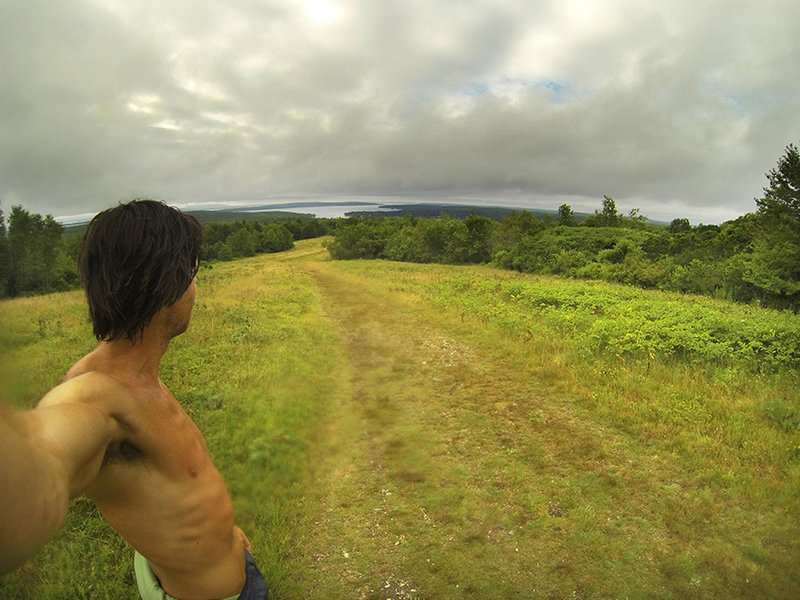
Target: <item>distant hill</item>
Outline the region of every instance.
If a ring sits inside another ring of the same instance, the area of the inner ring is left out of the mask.
[[[310,213],[299,213],[283,211],[255,211],[250,209],[239,211],[231,210],[219,211],[215,210],[199,211],[187,211],[187,213],[193,216],[202,224],[214,222],[243,221],[282,220],[288,220],[300,218],[312,218],[315,216]]]
[[[558,210],[549,210],[524,208],[516,208],[476,205],[432,204],[427,203],[423,204],[397,204],[381,205],[382,211],[353,211],[345,213],[349,217],[373,217],[404,216],[409,215],[420,218],[438,218],[442,212],[454,218],[463,219],[473,214],[500,221],[514,213],[528,212],[540,218],[549,217],[557,220]],[[588,217],[590,213],[574,213],[578,223]]]
[[[381,205],[382,211],[353,211],[345,213],[349,217],[399,217],[409,215],[420,218],[438,218],[442,212],[452,217],[462,219],[468,217],[471,213],[499,221],[515,212],[515,209],[500,207],[444,204],[429,204],[399,204]],[[535,211],[545,214],[549,211]]]
[[[247,221],[278,220],[288,220],[300,218],[312,218],[315,216],[310,213],[298,213],[283,211],[253,211],[253,209],[245,210],[209,210],[185,211],[194,217],[203,225],[214,222]],[[83,232],[88,224],[89,220],[64,226],[64,235],[69,235]]]
[[[541,219],[545,218],[558,219],[558,211],[541,209],[501,207],[496,206],[423,203],[407,204],[392,204],[380,205],[380,210],[357,210],[361,206],[375,206],[375,204],[363,202],[343,202],[334,204],[340,207],[353,207],[355,210],[344,212],[346,217],[399,217],[410,215],[419,218],[438,218],[443,212],[454,218],[463,219],[473,214],[500,221],[516,212],[529,212]],[[187,212],[195,217],[202,225],[214,222],[277,220],[287,220],[301,218],[314,218],[315,208],[329,207],[332,203],[288,203],[253,207],[231,208],[220,210],[193,210]],[[89,220],[64,226],[64,235],[82,233]],[[575,218],[579,223],[592,214],[575,212]],[[293,212],[292,208],[308,212]]]

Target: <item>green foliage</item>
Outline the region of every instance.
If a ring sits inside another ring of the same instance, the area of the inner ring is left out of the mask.
[[[0,209],[0,298],[9,294],[7,290],[10,272],[11,271],[10,254],[7,237],[5,219],[2,209]]]
[[[669,229],[670,233],[677,233],[691,230],[691,225],[689,219],[685,218],[675,218],[671,223]]]
[[[482,216],[472,215],[463,220],[455,219],[443,212],[438,219],[417,219],[412,217],[394,218],[376,218],[352,219],[344,222],[337,228],[334,241],[328,247],[332,257],[336,259],[379,258],[422,263],[435,262],[450,264],[479,263],[488,262],[491,256],[491,238],[496,222]]]
[[[497,222],[490,219],[479,215],[471,214],[464,221],[467,230],[465,263],[485,263],[490,261],[492,249],[491,244],[491,237]]]
[[[756,201],[760,212],[772,218],[787,218],[796,222],[800,222],[800,153],[795,145],[791,144],[786,147],[785,154],[779,159],[777,168],[771,170],[766,174],[770,185],[764,189],[764,196]]]
[[[767,301],[773,305],[797,308],[800,303],[800,154],[796,146],[789,144],[784,155],[779,159],[778,166],[766,174],[770,186],[764,188],[764,197],[756,200],[759,210],[752,247],[752,252],[744,262],[743,279],[754,286]]]
[[[557,221],[558,225],[567,226],[575,226],[577,223],[574,213],[571,207],[567,204],[562,204],[558,210],[558,217]]]
[[[510,216],[504,218],[500,225],[496,227],[492,237],[493,254],[499,252],[509,252],[519,244],[523,239],[534,237],[544,231],[545,227],[544,223],[529,212],[523,211],[521,212],[515,212]]]
[[[599,216],[601,216],[599,226],[610,226],[612,227],[618,225],[620,220],[620,216],[617,210],[615,202],[613,198],[604,195],[603,206],[602,211]]]
[[[495,260],[500,266],[523,272],[556,274],[574,277],[579,276],[579,271],[593,263],[621,263],[630,248],[641,245],[646,239],[646,234],[626,229],[603,227],[571,227],[557,226],[543,231],[539,235],[522,237],[518,243],[501,255],[495,255]],[[590,275],[587,271],[584,276],[590,276],[601,278],[602,269],[595,269]]]
[[[297,219],[283,220],[281,222],[291,234],[296,241],[321,237],[330,234],[332,230],[332,221],[329,219],[307,218],[295,218]]]
[[[568,204],[561,205],[557,224],[547,223],[526,211],[512,213],[499,224],[473,215],[462,222],[444,214],[438,219],[373,219],[368,223],[353,219],[337,229],[331,251],[333,258],[385,258],[402,261],[459,264],[492,262],[497,266],[518,271],[624,283],[641,287],[700,294],[781,309],[800,310],[800,221],[795,220],[788,208],[776,209],[773,204],[764,204],[761,211],[722,224],[692,227],[687,219],[676,219],[667,227],[651,226],[637,208],[626,217],[619,215],[613,198],[605,196],[602,211],[597,211],[579,226],[574,226],[574,215]],[[796,151],[792,150],[790,158],[781,163],[785,172],[793,172]],[[781,192],[780,197],[790,196],[790,192]],[[788,174],[781,181],[789,181]]]
[[[292,233],[284,224],[278,223],[272,223],[263,227],[258,240],[257,251],[268,253],[285,251],[291,249],[294,245],[294,238]]]
[[[783,235],[758,236],[754,241],[752,253],[747,257],[743,274],[743,280],[752,284],[770,298],[774,304],[781,304],[783,300],[788,307],[793,306],[800,297],[800,241],[793,240],[788,231],[777,231],[773,228],[772,233],[787,234]]]
[[[637,229],[642,229],[647,227],[647,217],[641,214],[640,208],[634,208],[629,211],[628,217],[620,217],[620,222],[621,226]]]
[[[0,209],[0,297],[40,294],[73,289],[79,286],[77,259],[81,233],[64,235],[64,228],[49,215],[45,216],[30,213],[21,206],[13,206],[8,219],[8,228],[3,213]],[[226,261],[257,254],[286,251],[292,248],[295,240],[324,235],[331,231],[331,221],[327,219],[301,218],[289,219],[282,218],[262,221],[246,220],[208,223],[204,226],[205,242],[202,259]]]
[[[455,305],[468,313],[487,318],[503,326],[524,330],[533,329],[543,319],[584,351],[599,358],[609,353],[618,357],[674,359],[696,363],[743,366],[755,372],[784,369],[791,370],[800,368],[800,316],[790,316],[783,312],[731,304],[721,301],[657,292],[648,292],[597,282],[549,282],[523,281],[499,278],[476,282],[469,278],[451,278],[449,283],[430,283],[430,295],[444,305]]]
[[[424,225],[417,226],[407,226],[394,233],[387,242],[384,254],[385,258],[392,260],[420,263],[430,262],[430,255],[427,242],[423,234]]]
[[[214,260],[227,261],[237,258],[248,257],[263,253],[279,252],[291,249],[294,244],[294,237],[286,221],[236,221],[234,222],[216,222],[207,224],[204,229],[205,241],[203,256],[204,260]],[[316,230],[313,225],[306,226],[302,224],[295,223],[291,226],[301,235]]]
[[[245,225],[235,231],[227,238],[227,242],[230,247],[232,252],[235,257],[245,257],[254,256],[257,243],[258,243],[258,236],[256,232]]]
[[[622,216],[618,213],[615,200],[608,196],[604,195],[603,205],[601,211],[597,211],[584,222],[585,226],[596,227],[616,227],[620,225],[622,221]]]
[[[7,230],[0,210],[0,296],[15,296],[47,293],[69,289],[77,283],[77,269],[76,264],[77,246],[63,237],[63,227],[49,215],[31,214],[20,206],[13,206],[9,215]]]
[[[410,222],[392,219],[372,218],[357,219],[353,218],[341,221],[335,231],[335,239],[327,246],[332,258],[345,260],[362,258],[366,259],[385,258],[385,250],[390,238],[402,228],[403,224]]]

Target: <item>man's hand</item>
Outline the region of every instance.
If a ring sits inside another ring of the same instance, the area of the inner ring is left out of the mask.
[[[251,549],[251,545],[249,540],[245,534],[238,526],[234,526],[234,533],[241,541],[244,548],[245,548],[249,553]]]

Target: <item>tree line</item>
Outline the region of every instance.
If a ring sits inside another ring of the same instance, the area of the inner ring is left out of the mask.
[[[13,206],[9,214],[7,223],[2,210],[0,210],[0,297],[9,297],[71,289],[79,285],[76,262],[78,243],[77,237],[64,238],[63,233],[64,227],[49,215],[43,217],[38,214],[31,214],[20,206]]]
[[[561,205],[556,219],[540,219],[525,211],[515,213],[499,222],[474,214],[460,221],[442,213],[439,219],[395,218],[355,219],[339,224],[329,250],[335,259],[376,258],[404,261],[458,264],[486,263],[523,272],[613,281],[642,287],[708,295],[743,302],[756,302],[779,309],[800,310],[800,155],[796,146],[790,144],[774,169],[767,173],[768,185],[756,202],[758,210],[721,225],[692,226],[688,219],[675,219],[668,227],[651,225],[636,208],[626,216],[619,213],[614,199],[605,195],[601,208],[579,224],[570,205]]]
[[[334,234],[329,250],[334,259],[377,258],[425,263],[490,264],[515,271],[607,280],[650,288],[700,294],[800,311],[800,155],[796,146],[790,144],[776,166],[766,174],[768,184],[761,198],[756,199],[757,211],[719,225],[692,226],[687,218],[674,219],[668,227],[652,225],[636,208],[626,216],[618,212],[614,198],[604,196],[601,208],[580,222],[569,204],[561,205],[556,216],[539,218],[527,211],[515,212],[499,221],[475,214],[457,220],[442,212],[438,219],[409,216],[321,219],[309,217],[206,223],[203,261],[225,260],[290,249],[296,240]],[[13,206],[6,220],[0,209],[0,298],[54,292],[78,288],[77,257],[80,233],[64,235],[64,227],[51,217],[31,214],[20,206]]]
[[[326,235],[332,230],[327,219],[304,218],[255,221],[212,222],[204,226],[204,248],[202,260],[217,260],[226,261],[258,254],[278,252],[291,249],[297,240],[314,238]]]
[[[7,219],[0,208],[0,298],[50,293],[75,289],[80,285],[77,264],[77,260],[82,232],[65,233],[65,228],[50,215],[32,214],[21,206],[13,206]],[[331,231],[332,225],[327,219],[301,217],[289,219],[209,223],[204,226],[205,238],[201,261],[230,260],[262,253],[275,252],[291,249],[295,241],[325,235]]]

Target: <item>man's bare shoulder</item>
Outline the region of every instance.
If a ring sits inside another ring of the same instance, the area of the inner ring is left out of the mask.
[[[77,374],[70,372],[65,380],[46,394],[39,403],[37,407],[44,407],[73,402],[85,403],[107,408],[103,412],[113,412],[126,411],[134,406],[134,399],[128,389],[112,376],[95,371],[88,371]]]
[[[96,367],[94,357],[96,350],[84,356],[73,365],[64,377],[63,382],[65,382],[89,373],[102,374]]]

